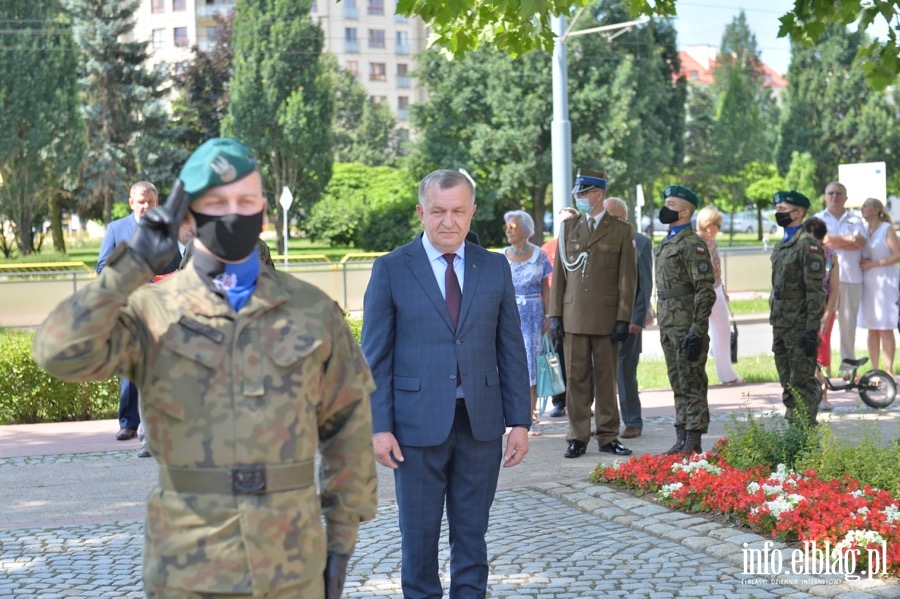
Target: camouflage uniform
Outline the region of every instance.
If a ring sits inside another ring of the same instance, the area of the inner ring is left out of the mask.
[[[123,243],[99,278],[56,307],[36,335],[34,359],[53,375],[69,380],[102,380],[119,373],[138,384],[150,448],[160,465],[160,480],[148,499],[143,574],[148,597],[211,597],[216,595],[323,598],[326,549],[348,555],[353,551],[359,524],[374,517],[377,500],[369,394],[374,387],[371,374],[338,306],[321,291],[290,276],[261,268],[254,293],[239,313],[207,287],[194,269],[183,270],[154,286],[144,285],[151,275],[145,261]],[[314,484],[314,457],[321,451],[320,497]],[[320,514],[327,520],[327,534],[323,529]]]
[[[709,344],[709,316],[716,298],[714,287],[714,272],[707,247],[691,227],[687,226],[672,238],[666,238],[653,248],[658,303],[657,312],[661,343],[666,360],[669,381],[673,391],[676,411],[676,427],[706,433],[709,425],[709,412],[707,396],[708,381],[705,368]],[[699,360],[693,362],[687,361],[687,353],[680,345],[690,330],[702,340]]]
[[[260,239],[257,246],[260,265],[275,268],[275,267],[270,250],[266,242]],[[190,261],[193,255],[193,241],[189,241],[185,246],[185,250],[179,265],[178,269],[184,269]]]
[[[818,331],[825,307],[825,294],[823,284],[825,269],[824,250],[818,241],[801,228],[791,238],[776,245],[771,255],[772,271],[772,291],[770,295],[770,323],[773,327],[773,351],[776,367],[783,390],[782,397],[787,410],[787,418],[792,419],[796,405],[796,400],[789,386],[793,388],[805,402],[810,423],[815,421],[821,396],[821,390],[815,379],[816,355],[807,356],[800,342],[800,334],[804,331]]]

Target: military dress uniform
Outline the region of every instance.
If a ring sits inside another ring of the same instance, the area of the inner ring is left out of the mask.
[[[549,316],[562,317],[565,333],[563,342],[566,366],[566,402],[569,418],[567,441],[576,440],[586,444],[591,435],[590,415],[592,403],[596,403],[595,410],[596,439],[601,446],[618,439],[620,422],[615,387],[617,372],[617,344],[611,343],[610,336],[617,321],[631,322],[632,318],[637,277],[634,232],[629,223],[604,212],[593,231],[586,215],[568,220],[561,224],[560,243],[555,257]],[[564,265],[564,260],[570,265],[571,270]]]
[[[657,293],[657,315],[661,344],[666,362],[669,381],[673,391],[676,414],[676,429],[680,435],[685,431],[708,432],[709,412],[707,393],[708,381],[705,369],[709,345],[709,317],[716,298],[714,287],[714,273],[707,246],[689,225],[670,238],[666,238],[653,248]],[[686,351],[680,347],[689,331],[701,339],[700,358],[693,362],[688,360]]]
[[[801,334],[807,331],[818,332],[825,307],[825,295],[823,281],[826,271],[824,249],[818,241],[804,230],[802,226],[798,226],[798,230],[789,237],[776,244],[771,255],[772,273],[772,289],[769,300],[770,308],[769,321],[773,328],[773,352],[777,371],[783,388],[782,397],[788,420],[796,419],[798,407],[805,407],[806,415],[798,415],[809,423],[815,422],[821,397],[821,389],[815,378],[816,362],[816,352],[806,350],[801,341]],[[796,205],[809,208],[809,200],[803,205],[804,195]],[[797,397],[806,405],[797,406]],[[778,200],[784,192],[775,195]]]
[[[54,309],[36,334],[33,352],[36,362],[58,378],[75,381],[100,380],[121,374],[138,384],[149,447],[159,464],[159,480],[148,498],[143,567],[144,588],[150,599],[216,597],[323,598],[327,552],[349,556],[353,551],[360,522],[373,519],[377,504],[370,398],[375,383],[340,308],[322,291],[287,274],[260,267],[252,293],[237,311],[211,274],[215,265],[226,266],[208,254],[196,254],[191,266],[151,286],[144,285],[153,276],[149,264],[130,244],[121,244],[100,276]],[[238,161],[239,172],[219,155],[211,168],[226,182],[252,169],[255,163]],[[223,184],[210,173],[211,183],[194,183],[199,190]],[[317,451],[322,455],[316,491],[314,462]]]

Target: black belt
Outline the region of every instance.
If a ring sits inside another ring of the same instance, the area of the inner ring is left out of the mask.
[[[314,484],[314,459],[301,462],[282,465],[247,465],[228,468],[191,468],[160,466],[159,475],[159,484],[163,489],[183,493],[236,495],[251,494],[263,494],[302,488]]]
[[[657,299],[666,299],[693,294],[693,288],[690,286],[680,286],[669,289],[657,289]]]

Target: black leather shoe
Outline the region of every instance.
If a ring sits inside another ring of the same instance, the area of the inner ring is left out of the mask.
[[[569,445],[564,455],[565,458],[576,458],[586,453],[586,444],[577,440],[573,440],[569,442]]]
[[[622,456],[631,455],[632,451],[624,446],[617,438],[608,443],[599,447],[599,452],[610,453]]]
[[[120,441],[124,441],[129,440],[133,438],[137,435],[137,430],[128,428],[121,428],[116,435],[116,439]]]
[[[550,417],[562,417],[566,415],[566,410],[564,405],[556,405],[549,414]]]

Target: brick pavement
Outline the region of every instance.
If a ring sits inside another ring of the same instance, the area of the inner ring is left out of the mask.
[[[503,470],[488,537],[491,570],[488,596],[525,598],[686,597],[845,597],[851,599],[900,596],[897,581],[846,581],[819,577],[768,578],[742,573],[743,543],[760,548],[765,540],[748,532],[694,515],[677,512],[613,488],[586,483],[587,474],[598,461],[610,462],[592,446],[587,456],[576,460],[563,460],[565,425],[562,420],[546,419],[543,436],[532,439],[532,451],[520,467]],[[143,502],[155,478],[155,461],[137,459],[137,442],[114,442],[115,421],[0,428],[0,576],[0,597],[24,598],[85,597],[122,598],[141,597],[140,566],[143,535]],[[377,519],[362,526],[344,597],[399,597],[399,539],[390,473],[379,467],[381,500]],[[779,391],[772,384],[710,389],[714,417],[705,446],[722,436],[735,404],[772,408]],[[638,454],[665,450],[673,438],[669,393],[642,393],[647,417],[643,436],[627,443]],[[855,407],[853,397],[835,396],[836,413],[829,417],[835,429],[849,432],[871,420],[891,439],[898,434],[900,406],[894,405],[880,415]],[[446,538],[439,558],[445,583],[450,569]]]

